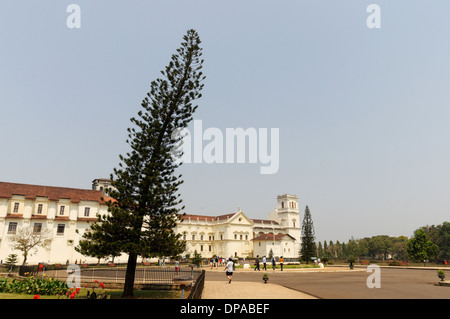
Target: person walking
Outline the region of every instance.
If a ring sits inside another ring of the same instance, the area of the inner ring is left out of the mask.
[[[226,275],[229,281],[229,284],[231,284],[233,273],[233,268],[234,264],[231,258],[229,258],[224,270],[226,271]]]
[[[282,255],[279,260],[281,269],[282,272],[283,270],[283,266],[284,260]]]
[[[276,267],[276,261],[274,257],[272,257],[272,265],[274,271]]]
[[[179,262],[177,258],[175,261],[175,271],[178,276],[179,270]]]
[[[256,270],[260,271],[259,260],[259,256],[258,254],[255,260],[255,267],[254,271],[256,271]]]
[[[266,268],[266,258],[264,255],[262,261],[263,262],[263,266],[264,270],[268,270]]]

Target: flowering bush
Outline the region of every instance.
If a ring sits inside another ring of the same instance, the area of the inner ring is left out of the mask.
[[[44,295],[52,295],[65,294],[68,289],[66,282],[52,279],[52,278],[47,279],[43,278],[30,277],[23,280],[19,280],[13,279],[11,282],[4,278],[0,279],[0,292],[13,293],[25,294]]]
[[[70,299],[74,299],[80,292],[80,288],[71,288],[70,290],[66,292],[66,296],[69,300],[70,297]]]
[[[105,287],[103,283],[104,282],[98,282],[100,281],[96,280],[95,279],[94,284],[91,285],[92,292],[88,291],[87,294],[86,298],[89,299],[105,299],[107,298],[107,294],[103,290]],[[100,288],[102,289],[102,293],[97,294],[95,291],[95,288]],[[85,288],[88,288],[89,286],[90,285],[86,285]]]

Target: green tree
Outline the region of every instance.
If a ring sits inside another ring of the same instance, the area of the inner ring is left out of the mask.
[[[393,255],[395,259],[405,260],[406,262],[408,255],[406,249],[407,237],[405,236],[401,236],[393,238],[393,244],[391,248],[392,255]]]
[[[315,235],[313,223],[310,211],[308,206],[306,206],[303,221],[302,228],[301,241],[302,239],[301,245],[300,256],[301,260],[306,261],[308,264],[312,256],[313,257],[316,256]]]
[[[367,238],[362,238],[357,240],[357,255],[359,258],[368,257],[369,255],[369,238],[365,237]]]
[[[9,254],[5,260],[5,263],[8,267],[11,272],[13,267],[17,262],[18,264],[18,258],[17,254]]]
[[[202,258],[201,254],[198,253],[196,249],[194,252],[194,254],[192,260],[193,264],[197,265],[198,267],[200,266],[202,262]]]
[[[324,256],[324,251],[322,245],[322,244],[323,243],[319,242],[317,248],[317,254],[319,258],[323,258]]]
[[[382,256],[383,260],[386,259],[392,246],[392,241],[390,237],[386,235],[379,235],[371,237],[368,241],[368,252],[373,259],[374,257],[374,259],[378,256]]]
[[[322,257],[326,258],[330,257],[328,249],[328,246],[326,241],[325,239],[323,246],[323,252],[324,256]]]
[[[442,259],[446,259],[446,260],[450,259],[450,222],[442,222],[444,224],[435,226],[434,225],[430,226],[426,226],[422,227],[429,239],[439,247],[439,252],[437,258]]]
[[[353,239],[353,236],[348,242],[346,252],[346,257],[358,257],[358,245],[357,241]]]
[[[428,237],[423,229],[419,229],[414,232],[414,237],[408,240],[406,244],[406,249],[409,256],[412,260],[417,262],[427,260],[434,258],[437,254],[439,249],[438,246],[433,243]]]
[[[128,254],[128,260],[122,297],[132,297],[138,256],[150,256],[154,255],[167,256],[179,255],[185,248],[185,242],[181,240],[181,234],[175,234],[173,229],[180,220],[180,212],[185,208],[180,206],[182,202],[178,189],[182,182],[181,175],[176,175],[175,170],[181,164],[176,160],[173,151],[182,139],[174,133],[188,126],[197,107],[192,102],[201,97],[202,82],[205,78],[201,71],[203,61],[201,57],[200,38],[195,30],[188,30],[176,54],[173,54],[170,62],[161,73],[163,77],[151,82],[150,89],[141,104],[142,108],[138,113],[138,117],[130,119],[134,126],[128,129],[128,143],[132,150],[124,156],[120,155],[121,162],[111,175],[112,183],[116,190],[110,194],[114,200],[107,201],[109,214],[99,217],[99,221],[91,226],[91,231],[85,233],[82,240],[92,241],[96,244],[115,242],[114,253],[117,247],[121,252]],[[89,255],[90,251],[85,251],[80,243],[80,250]]]

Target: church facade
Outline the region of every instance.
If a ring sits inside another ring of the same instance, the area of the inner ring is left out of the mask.
[[[84,232],[90,228],[90,224],[97,220],[97,215],[108,214],[106,203],[108,192],[111,188],[110,181],[106,179],[95,179],[92,184],[92,189],[81,189],[24,184],[0,182],[0,260],[4,261],[9,254],[17,254],[20,264],[23,259],[22,252],[12,249],[12,238],[18,235],[24,228],[35,234],[46,231],[45,247],[39,248],[26,259],[29,264],[41,262],[50,263],[73,263],[77,262],[96,263],[97,259],[79,254],[75,249]],[[228,257],[243,257],[268,256],[271,250],[274,256],[297,259],[300,249],[300,221],[297,196],[284,194],[277,197],[277,208],[264,219],[252,219],[239,209],[233,213],[216,216],[185,214],[175,229],[187,243],[184,255],[193,255],[196,250],[206,259],[213,256]],[[115,262],[126,262],[126,255],[115,258]]]
[[[208,258],[214,256],[227,257],[246,257],[268,256],[271,250],[274,256],[288,258],[298,258],[300,248],[301,232],[297,195],[277,195],[277,208],[268,215],[268,219],[250,219],[240,208],[234,213],[216,216],[193,215],[189,214],[183,216],[182,222],[177,225],[176,231],[182,235],[187,244],[185,254],[193,255],[195,251]]]

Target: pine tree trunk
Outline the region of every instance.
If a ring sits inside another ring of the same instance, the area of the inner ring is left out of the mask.
[[[137,262],[137,255],[133,253],[130,253],[128,260],[125,278],[124,290],[122,296],[124,298],[133,297],[135,274]]]

